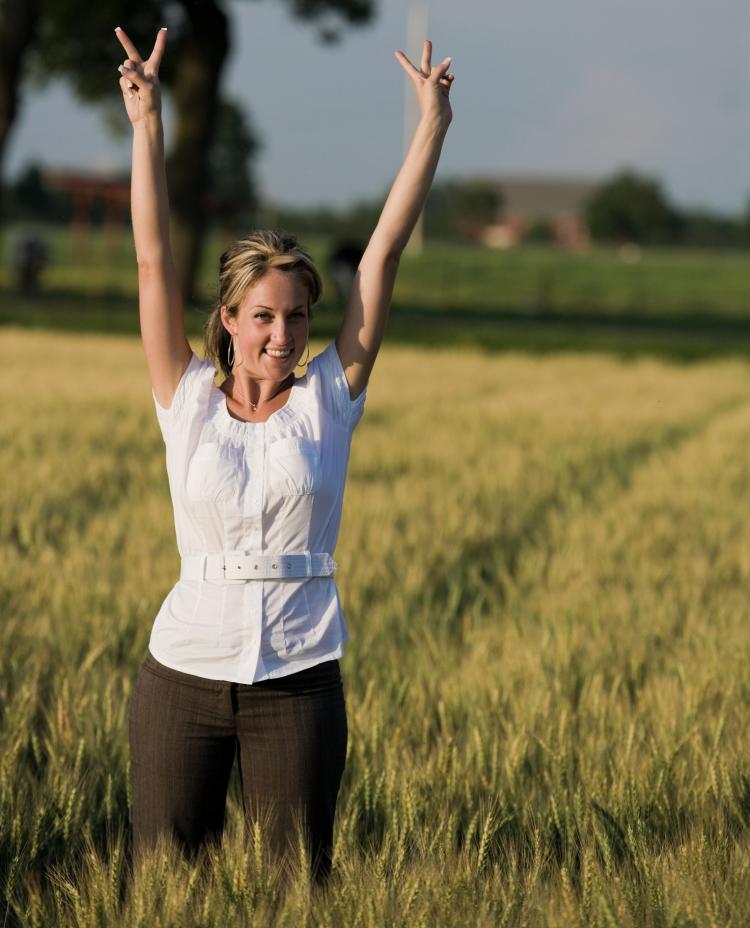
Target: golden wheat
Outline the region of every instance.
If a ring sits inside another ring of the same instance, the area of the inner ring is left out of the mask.
[[[679,365],[570,354],[540,357],[385,347],[370,387],[365,416],[355,434],[338,559],[341,590],[351,636],[342,664],[350,724],[349,755],[337,813],[334,876],[325,892],[312,894],[302,874],[286,888],[263,861],[258,833],[246,844],[237,778],[231,784],[223,845],[188,865],[167,840],[134,879],[129,862],[126,706],[155,613],[177,574],[178,563],[163,455],[140,346],[132,339],[4,330],[2,369],[0,628],[0,883],[9,902],[5,925],[324,925],[329,926],[510,925],[739,926],[750,923],[750,763],[747,752],[750,555],[749,501],[750,369],[739,360]]]

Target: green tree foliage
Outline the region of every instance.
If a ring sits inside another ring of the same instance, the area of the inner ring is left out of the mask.
[[[51,193],[44,184],[40,167],[35,163],[27,166],[25,170],[21,173],[15,186],[15,194],[17,203],[35,218],[43,216],[49,211],[51,200]]]
[[[631,170],[624,170],[600,187],[587,203],[585,214],[589,232],[593,239],[607,242],[628,241],[643,244],[673,244],[680,240],[682,229],[682,218],[670,203],[656,180],[637,174]]]
[[[745,245],[750,245],[750,196],[745,205],[745,209],[740,221],[741,232],[742,240]]]
[[[247,216],[257,203],[256,182],[251,168],[252,160],[260,147],[258,139],[250,123],[247,112],[235,101],[225,98],[220,101],[218,115],[209,153],[209,181],[207,189],[208,205],[211,213],[225,226],[234,224],[240,215]]]
[[[542,218],[536,218],[530,224],[523,238],[524,242],[532,244],[552,244],[555,240],[555,229],[549,220]]]
[[[425,208],[425,231],[430,237],[449,239],[464,238],[475,239],[485,226],[496,221],[503,202],[502,194],[497,185],[490,181],[480,180],[459,180],[455,179],[436,183],[431,190]]]
[[[744,216],[723,215],[704,208],[680,209],[671,204],[656,180],[626,170],[620,172],[600,187],[589,201],[586,208],[586,218],[590,234],[596,240],[604,242],[635,242],[641,244],[663,244],[705,248],[736,248],[750,246],[750,199],[746,206]]]
[[[681,243],[688,246],[715,248],[731,247],[742,247],[750,244],[750,230],[746,219],[720,215],[705,209],[686,210],[682,215],[683,225]]]
[[[430,192],[425,209],[425,234],[433,239],[454,240],[474,240],[487,224],[495,222],[502,205],[502,195],[496,184],[482,180],[450,180],[434,184]],[[366,243],[378,219],[387,191],[371,199],[360,201],[340,210],[322,209],[299,210],[283,207],[275,211],[269,218],[282,227],[297,230],[301,235],[322,234],[339,239],[355,240]]]
[[[357,202],[339,210],[317,207],[302,209],[287,206],[271,207],[267,206],[259,213],[259,224],[276,227],[296,233],[302,237],[323,236],[336,241],[343,240],[359,242],[364,247],[377,223],[385,197],[384,195],[370,200]]]
[[[39,0],[0,0],[0,180],[8,140],[16,117],[19,104],[19,95],[18,90],[28,50],[33,43],[37,29]],[[6,202],[2,199],[3,189],[0,184],[0,219],[2,219]]]

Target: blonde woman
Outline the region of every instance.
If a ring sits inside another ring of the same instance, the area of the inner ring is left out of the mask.
[[[158,71],[167,43],[167,29],[159,30],[150,58],[144,60],[120,27],[115,32],[128,57],[118,69],[125,108],[133,128],[131,207],[138,271],[141,332],[158,421],[163,435],[181,569],[153,624],[147,654],[136,679],[129,709],[133,843],[136,858],[163,833],[173,836],[188,854],[222,835],[228,780],[237,754],[246,821],[258,823],[273,857],[283,860],[301,834],[307,843],[314,879],[322,881],[330,874],[335,806],[346,755],[347,719],[339,663],[348,634],[332,574],[352,432],[362,414],[367,383],[381,343],[399,261],[427,196],[451,118],[449,58],[433,68],[430,43],[426,41],[419,69],[400,52],[395,54],[416,90],[421,120],[366,250],[336,339],[310,361],[303,377],[294,372],[308,360],[311,310],[322,289],[313,261],[291,236],[256,231],[235,243],[221,256],[218,300],[205,329],[206,360],[195,356],[185,336],[182,304],[171,252]],[[219,387],[213,381],[218,369],[225,377]]]

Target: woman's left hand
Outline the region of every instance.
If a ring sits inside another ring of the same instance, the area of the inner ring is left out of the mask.
[[[421,68],[417,68],[402,51],[396,51],[395,55],[410,79],[417,93],[418,103],[421,119],[434,118],[441,127],[447,128],[453,118],[449,98],[449,94],[455,75],[447,73],[452,60],[449,56],[441,64],[431,67],[432,44],[429,40],[425,40],[422,55]]]

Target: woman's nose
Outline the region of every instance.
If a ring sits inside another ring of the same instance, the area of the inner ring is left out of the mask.
[[[277,317],[274,323],[273,332],[274,340],[281,344],[286,344],[289,332],[289,327],[287,321],[282,317]]]

